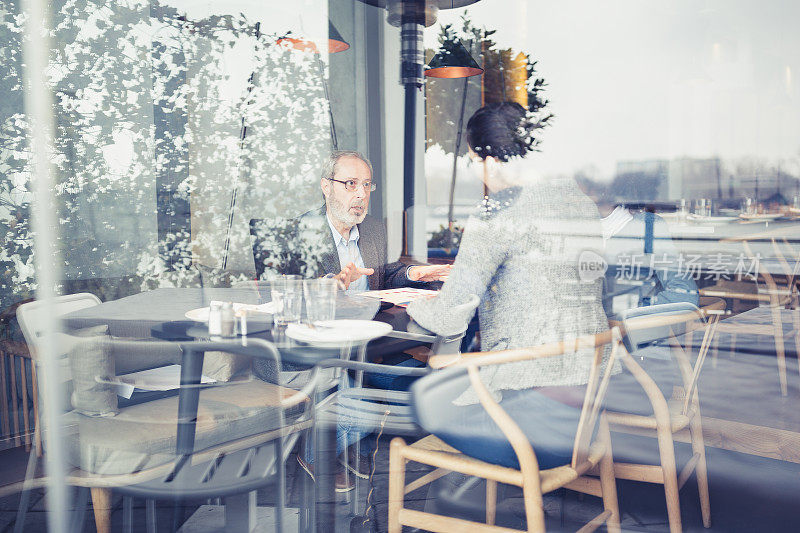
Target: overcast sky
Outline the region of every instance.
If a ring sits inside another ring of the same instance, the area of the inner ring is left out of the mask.
[[[611,177],[618,161],[719,156],[729,160],[747,156],[760,157],[800,175],[800,105],[797,85],[800,74],[800,0],[674,0],[657,2],[637,0],[559,0],[483,0],[467,9],[473,21],[496,31],[497,43],[530,53],[538,62],[538,69],[549,85],[547,94],[556,117],[537,156],[544,173],[569,173],[592,166],[600,176]],[[439,12],[439,23],[457,22],[464,9]],[[435,47],[438,30],[436,25],[426,30],[426,44]]]
[[[797,86],[800,75],[800,0],[572,0],[483,0],[465,9],[439,11],[439,23],[425,30],[426,45],[436,47],[440,24],[458,21],[466,10],[475,24],[498,30],[494,37],[500,46],[528,52],[538,63],[539,72],[549,84],[546,95],[557,118],[544,136],[541,154],[536,155],[543,173],[572,173],[583,168],[602,178],[612,177],[618,161],[719,156],[728,161],[754,156],[800,176],[800,97]],[[245,11],[253,18],[263,19],[267,28],[299,27],[304,34],[325,34],[326,0],[295,0],[291,2],[240,0],[164,0],[198,19],[223,10],[233,13]]]

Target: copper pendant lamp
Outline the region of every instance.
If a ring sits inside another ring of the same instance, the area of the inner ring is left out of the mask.
[[[425,75],[429,77],[440,78],[463,78],[481,74],[484,71],[478,65],[460,41],[446,41],[426,66]]]
[[[276,44],[284,44],[294,49],[319,54],[320,52],[315,42],[311,40],[301,37],[292,37],[288,34],[278,39]],[[328,49],[328,53],[336,53],[346,51],[350,46],[348,42],[344,39],[332,23],[329,20]]]

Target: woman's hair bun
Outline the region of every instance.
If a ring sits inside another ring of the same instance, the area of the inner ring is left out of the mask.
[[[467,123],[467,142],[474,152],[482,158],[493,157],[505,162],[514,157],[523,157],[536,146],[536,140],[533,133],[537,126],[531,119],[526,109],[517,102],[500,102],[488,104],[475,112]]]

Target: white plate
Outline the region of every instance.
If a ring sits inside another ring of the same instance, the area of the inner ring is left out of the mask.
[[[242,314],[242,310],[246,310],[252,315],[257,313],[264,314],[270,314],[274,313],[274,307],[271,301],[267,303],[259,305],[251,304],[241,304],[233,303],[235,317],[239,318]],[[210,307],[204,307],[191,310],[185,313],[185,318],[198,322],[208,322],[210,310]]]
[[[289,324],[285,332],[288,337],[298,341],[321,347],[336,347],[349,344],[364,343],[387,334],[392,331],[391,325],[383,322],[364,320],[333,320],[316,323],[314,329],[304,324]]]
[[[209,317],[210,309],[209,307],[199,308],[190,310],[185,313],[185,317],[190,320],[198,322],[208,322]]]
[[[715,223],[724,223],[734,221],[740,218],[737,216],[705,216],[693,214],[687,215],[687,220],[698,222]]]
[[[782,216],[782,214],[778,213],[762,213],[760,214],[739,214],[740,218],[747,220],[769,221],[774,220]]]

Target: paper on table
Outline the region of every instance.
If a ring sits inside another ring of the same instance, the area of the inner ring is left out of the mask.
[[[180,374],[181,366],[176,364],[117,376],[113,384],[116,386],[118,395],[123,397],[129,399],[134,391],[161,391],[172,390],[180,388]],[[201,384],[214,383],[218,380],[205,376],[201,376]]]
[[[255,304],[235,303],[234,301],[233,306],[234,313],[236,317],[240,317],[243,311],[265,313],[270,314],[274,313],[274,305],[271,301],[263,304]],[[221,305],[225,302],[211,300],[210,305],[217,303]]]
[[[439,291],[426,289],[410,288],[400,288],[396,289],[391,289],[367,291],[359,294],[365,296],[379,299],[382,301],[389,302],[400,307],[405,307],[411,302],[417,299],[436,295]]]
[[[234,314],[236,318],[241,318],[245,312],[252,317],[252,313],[274,314],[274,305],[272,301],[264,304],[255,304],[233,303]],[[194,321],[203,322],[209,322],[210,307],[204,307],[190,310],[185,313],[186,318]],[[217,303],[221,305],[224,302],[216,301],[212,301],[211,304]]]

